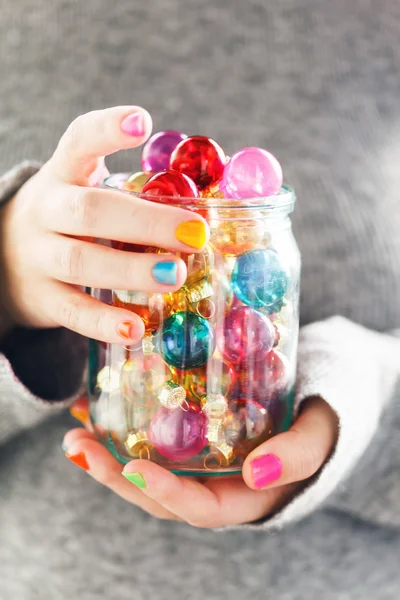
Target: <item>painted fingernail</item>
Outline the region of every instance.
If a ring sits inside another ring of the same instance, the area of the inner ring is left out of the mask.
[[[146,483],[144,478],[142,474],[138,472],[132,473],[127,473],[123,471],[122,474],[127,480],[141,489],[145,489],[146,487]]]
[[[117,330],[119,335],[125,339],[130,339],[133,337],[134,333],[134,325],[132,322],[128,321],[123,321],[123,322],[119,324]]]
[[[204,223],[198,220],[193,220],[180,223],[176,230],[175,234],[177,239],[181,242],[185,244],[194,248],[199,249],[203,247],[206,241],[207,237],[206,227]]]
[[[65,454],[67,451],[67,447],[65,443],[63,442],[62,441],[61,447]]]
[[[121,130],[126,134],[131,136],[142,137],[146,132],[144,117],[142,113],[138,112],[127,116],[121,123]]]
[[[260,456],[254,459],[251,463],[251,467],[254,485],[259,489],[260,489],[277,480],[282,475],[282,463],[278,457],[272,454],[265,454],[267,455]]]
[[[86,459],[84,452],[81,452],[77,454],[72,455],[68,452],[65,453],[66,457],[72,462],[76,465],[85,470],[89,470],[89,465]]]
[[[152,269],[152,273],[154,278],[159,282],[164,284],[175,285],[177,280],[178,266],[176,262],[170,261],[166,261],[164,262],[160,262],[154,265]]]

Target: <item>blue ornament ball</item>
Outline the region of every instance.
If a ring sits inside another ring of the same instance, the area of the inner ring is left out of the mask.
[[[214,330],[208,321],[195,313],[183,311],[174,314],[167,319],[164,324],[161,333],[159,347],[160,353],[166,363],[182,370],[197,368],[205,365],[214,352],[216,342]]]
[[[276,252],[271,249],[262,249],[248,252],[238,257],[235,264],[232,274],[232,288],[237,297],[245,304],[254,307],[267,307],[271,305],[279,305],[288,288],[288,276],[286,271],[282,265]]]

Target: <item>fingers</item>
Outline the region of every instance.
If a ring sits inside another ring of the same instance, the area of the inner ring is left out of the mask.
[[[267,515],[288,494],[286,487],[258,492],[249,489],[240,477],[236,478],[205,478],[200,481],[185,477],[178,477],[172,473],[149,461],[143,460],[135,460],[126,465],[123,472],[127,478],[133,476],[132,482],[141,484],[143,494],[155,501],[164,508],[192,526],[203,528],[216,528],[245,523],[257,520]]]
[[[326,402],[318,398],[311,398],[305,405],[303,410],[294,424],[289,431],[275,436],[254,450],[247,458],[243,467],[243,477],[248,486],[253,489],[271,488],[305,480],[314,475],[320,468],[329,456],[336,442],[338,433],[338,418]]]
[[[140,489],[134,486],[122,476],[120,463],[111,455],[105,447],[96,440],[93,434],[82,429],[74,429],[66,434],[63,441],[63,447],[67,449],[66,456],[72,462],[87,471],[95,480],[109,488],[125,500],[137,506],[151,515],[161,519],[181,520],[156,502],[142,494]]]
[[[150,245],[185,252],[200,250],[208,240],[208,227],[205,221],[198,215],[183,209],[154,203],[130,196],[121,192],[101,189],[66,186],[60,186],[58,193],[44,201],[45,205],[41,212],[43,226],[52,231],[75,236],[89,236],[145,245]]]
[[[48,276],[61,281],[78,285],[105,289],[134,290],[152,293],[166,293],[180,289],[186,279],[187,271],[184,261],[172,255],[138,254],[120,251],[101,245],[63,236],[50,234],[44,241],[43,246],[37,246],[33,252],[37,253],[36,262]]]
[[[141,145],[149,137],[152,127],[152,121],[148,112],[138,106],[120,106],[91,112],[80,116],[72,122],[62,137],[52,158],[48,163],[56,174],[65,182],[80,185],[87,185],[91,174],[98,168],[98,159],[123,149],[134,148]]]
[[[70,285],[59,282],[50,281],[42,287],[43,293],[40,310],[58,325],[72,330],[84,336],[101,341],[112,343],[126,344],[130,345],[139,341],[144,336],[144,327],[142,319],[135,314],[127,310],[106,305]]]

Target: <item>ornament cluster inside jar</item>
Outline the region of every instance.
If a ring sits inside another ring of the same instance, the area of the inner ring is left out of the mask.
[[[282,169],[276,157],[261,148],[243,148],[229,158],[215,140],[202,136],[190,136],[174,131],[156,133],[144,147],[141,158],[142,170],[128,176],[112,175],[105,184],[137,195],[144,200],[178,205],[201,214],[210,225],[210,241],[200,253],[179,255],[187,265],[188,276],[184,286],[176,292],[150,295],[135,291],[117,290],[112,291],[112,303],[139,314],[145,325],[145,337],[137,347],[121,347],[92,342],[89,366],[91,420],[98,435],[122,463],[137,458],[150,459],[180,474],[226,474],[239,472],[246,456],[261,443],[289,426],[292,417],[298,322],[298,287],[300,260],[288,217],[294,202],[294,191],[282,185]],[[168,249],[115,242],[114,247],[125,251],[164,254]]]

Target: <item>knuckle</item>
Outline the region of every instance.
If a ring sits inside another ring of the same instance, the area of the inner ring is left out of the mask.
[[[81,244],[77,243],[69,243],[58,252],[55,253],[54,259],[56,263],[57,271],[61,273],[61,275],[66,277],[70,282],[74,283],[82,280],[84,273],[84,252]]]
[[[83,115],[80,115],[70,123],[62,139],[62,145],[65,152],[75,153],[79,147],[81,142],[82,137],[84,128],[84,119]]]
[[[321,462],[318,452],[314,446],[308,445],[304,442],[299,449],[298,455],[300,456],[298,468],[299,474],[301,480],[308,478],[315,474],[318,470],[320,466]]]
[[[60,315],[61,324],[62,324],[67,328],[75,331],[78,326],[80,314],[81,305],[81,301],[77,295],[72,295],[67,298],[65,302],[61,304]]]
[[[98,207],[99,203],[98,198],[94,191],[89,189],[84,190],[83,192],[78,188],[70,196],[68,202],[68,210],[74,224],[81,230],[88,231],[95,227],[98,216]]]
[[[108,310],[104,310],[97,313],[94,318],[93,324],[93,328],[94,336],[99,339],[107,339],[107,332],[109,328]]]

